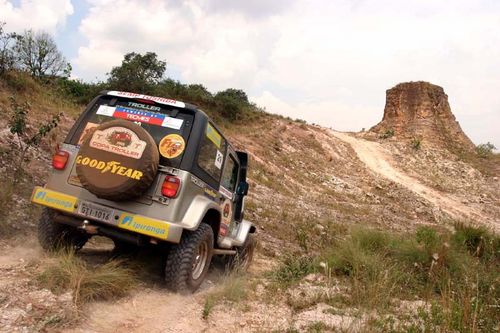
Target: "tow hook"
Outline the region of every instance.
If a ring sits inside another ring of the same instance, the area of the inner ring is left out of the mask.
[[[84,220],[82,225],[79,228],[84,231],[88,234],[90,234],[94,235],[98,233],[98,227],[90,224],[91,223],[87,220]]]

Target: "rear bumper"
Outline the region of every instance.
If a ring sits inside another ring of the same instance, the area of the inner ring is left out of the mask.
[[[105,206],[79,199],[79,198],[62,193],[37,186],[33,191],[31,202],[60,211],[73,216],[83,219],[93,220],[122,229],[152,237],[158,239],[174,243],[179,243],[182,234],[183,228],[170,222],[154,219]],[[111,221],[94,217],[89,217],[81,213],[78,208],[83,202],[95,206],[100,206],[107,210],[111,209],[113,213],[113,217]]]

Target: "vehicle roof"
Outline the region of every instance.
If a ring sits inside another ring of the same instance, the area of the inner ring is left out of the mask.
[[[178,108],[182,108],[205,114],[205,113],[192,104],[168,98],[156,96],[152,96],[148,95],[129,92],[109,90],[104,90],[99,93],[102,95],[107,95],[111,96],[127,98],[132,99],[140,99],[149,100],[160,104],[178,107]]]
[[[110,90],[104,90],[99,93],[102,95],[106,95],[125,98],[134,99],[140,99],[149,100],[159,104],[167,105],[185,109],[189,110],[206,118],[211,119],[205,112],[201,110],[196,106],[192,104],[168,98],[135,93],[131,92],[118,91]],[[212,124],[223,137],[231,148],[236,151],[231,143],[218,127],[212,120],[211,122]]]

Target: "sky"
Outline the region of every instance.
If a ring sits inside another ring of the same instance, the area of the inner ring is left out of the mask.
[[[44,30],[52,34],[61,50],[73,67],[73,76],[88,81],[103,80],[114,65],[119,65],[125,53],[133,51],[142,53],[152,51],[168,63],[166,76],[187,83],[201,83],[213,93],[228,88],[244,89],[252,101],[269,111],[344,131],[356,131],[373,126],[382,119],[385,100],[385,91],[401,82],[424,80],[442,86],[448,95],[452,110],[463,129],[476,144],[490,142],[500,149],[500,1],[496,0],[285,0],[57,0],[0,0],[0,21],[5,21],[7,30],[19,32],[25,29]]]

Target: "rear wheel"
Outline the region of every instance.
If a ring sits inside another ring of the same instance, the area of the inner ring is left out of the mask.
[[[198,289],[207,274],[211,261],[213,253],[213,247],[214,237],[212,229],[209,225],[203,223],[194,231],[186,231],[183,236],[180,243],[171,247],[166,261],[165,274],[165,279],[169,288],[174,291],[185,292],[193,292]]]
[[[54,251],[63,248],[78,250],[82,248],[89,238],[87,235],[73,227],[55,222],[54,219],[58,213],[52,209],[44,208],[38,224],[38,239],[42,248],[47,251]]]

